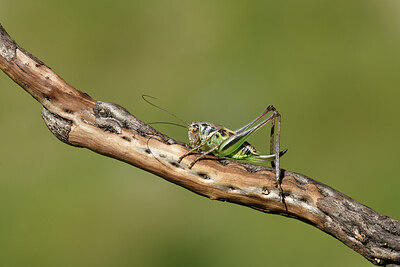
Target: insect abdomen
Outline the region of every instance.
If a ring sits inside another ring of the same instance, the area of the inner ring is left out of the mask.
[[[231,157],[231,158],[239,160],[247,159],[252,156],[256,154],[257,154],[254,147],[249,144],[248,142],[244,142],[242,146],[241,145],[237,151],[236,151],[231,155],[228,156]]]

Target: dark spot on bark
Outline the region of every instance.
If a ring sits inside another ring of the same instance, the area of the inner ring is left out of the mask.
[[[261,166],[254,165],[248,164],[242,164],[243,167],[250,173],[255,173],[260,171],[264,168]]]
[[[212,179],[206,174],[202,173],[198,173],[198,177],[199,176],[202,178],[207,180]]]
[[[308,199],[304,197],[299,197],[298,200],[303,203],[308,203]],[[291,194],[286,192],[285,195],[286,196],[290,195]]]
[[[121,138],[127,141],[131,141],[131,139],[129,137],[125,136],[124,136]]]
[[[107,127],[99,127],[99,128],[104,130],[104,131],[112,133],[116,133],[115,129],[113,127],[109,126]]]
[[[173,161],[170,161],[172,162],[168,162],[173,166],[176,167],[180,167],[180,166],[177,162]]]
[[[44,77],[47,79],[50,79],[49,76]]]
[[[232,191],[236,190],[239,188],[232,186],[228,186],[227,188]]]
[[[73,114],[73,111],[68,109],[63,110],[67,113],[72,114]]]
[[[137,132],[140,136],[145,137],[147,136],[145,132],[138,130]]]
[[[229,164],[229,161],[225,159],[217,159],[217,162],[221,164],[223,166],[225,166]]]
[[[41,65],[39,64],[35,64],[35,67],[39,67]]]
[[[22,67],[17,64],[16,65],[22,72],[26,73],[26,72]]]
[[[148,149],[145,149],[145,151],[148,155],[149,154],[151,153],[150,149],[146,148]]]
[[[386,220],[388,217],[385,215],[379,215],[378,220]]]
[[[162,154],[159,154],[159,157],[164,158],[166,158],[166,155]]]
[[[51,99],[47,94],[43,93],[42,92],[42,96],[48,101],[51,101]]]
[[[301,184],[295,183],[290,183],[292,184],[298,188],[299,189],[303,191],[306,191],[306,188],[302,186],[299,185]]]
[[[90,95],[84,92],[82,92],[83,94],[84,95],[88,97],[90,97]]]
[[[264,195],[268,195],[270,192],[267,187],[263,187],[262,190],[262,194]]]

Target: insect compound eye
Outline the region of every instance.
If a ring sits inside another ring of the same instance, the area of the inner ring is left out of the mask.
[[[193,132],[198,132],[199,128],[200,127],[196,124],[194,124],[193,127]]]

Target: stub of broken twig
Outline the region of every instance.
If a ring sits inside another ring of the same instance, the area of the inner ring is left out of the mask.
[[[282,188],[284,193],[284,202],[281,201],[280,193],[274,182],[274,173],[271,168],[247,164],[211,156],[195,164],[191,170],[188,166],[195,156],[189,156],[178,164],[179,157],[189,150],[185,144],[176,141],[146,125],[119,105],[98,101],[68,84],[42,62],[17,45],[0,24],[0,67],[11,78],[43,105],[42,117],[50,130],[58,139],[70,145],[88,148],[93,151],[125,162],[155,174],[169,181],[210,199],[221,200],[246,206],[263,212],[278,214],[306,222],[333,236],[363,256],[375,265],[400,265],[400,222],[380,214],[322,183],[317,182],[301,174],[283,170]]]

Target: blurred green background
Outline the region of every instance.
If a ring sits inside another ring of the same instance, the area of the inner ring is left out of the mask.
[[[0,0],[0,21],[9,33],[20,45],[43,61],[72,85],[99,100],[118,103],[145,121],[175,121],[172,117],[146,104],[141,98],[142,93],[158,97],[157,103],[187,121],[203,120],[218,123],[234,129],[250,121],[269,104],[275,105],[282,114],[282,147],[290,149],[281,162],[283,168],[305,174],[346,194],[381,213],[400,219],[399,196],[400,180],[398,176],[400,122],[398,113],[400,92],[400,2],[396,0],[320,1],[214,1],[109,1]],[[58,141],[47,129],[40,116],[41,106],[5,75],[0,73],[0,266],[306,266],[371,266],[367,261],[335,239],[304,223],[279,216],[268,215],[240,206],[208,200],[141,170],[83,149],[73,148]],[[159,130],[178,140],[186,141],[186,131],[172,126],[158,126]],[[267,129],[262,129],[249,140],[261,150],[267,151]]]

